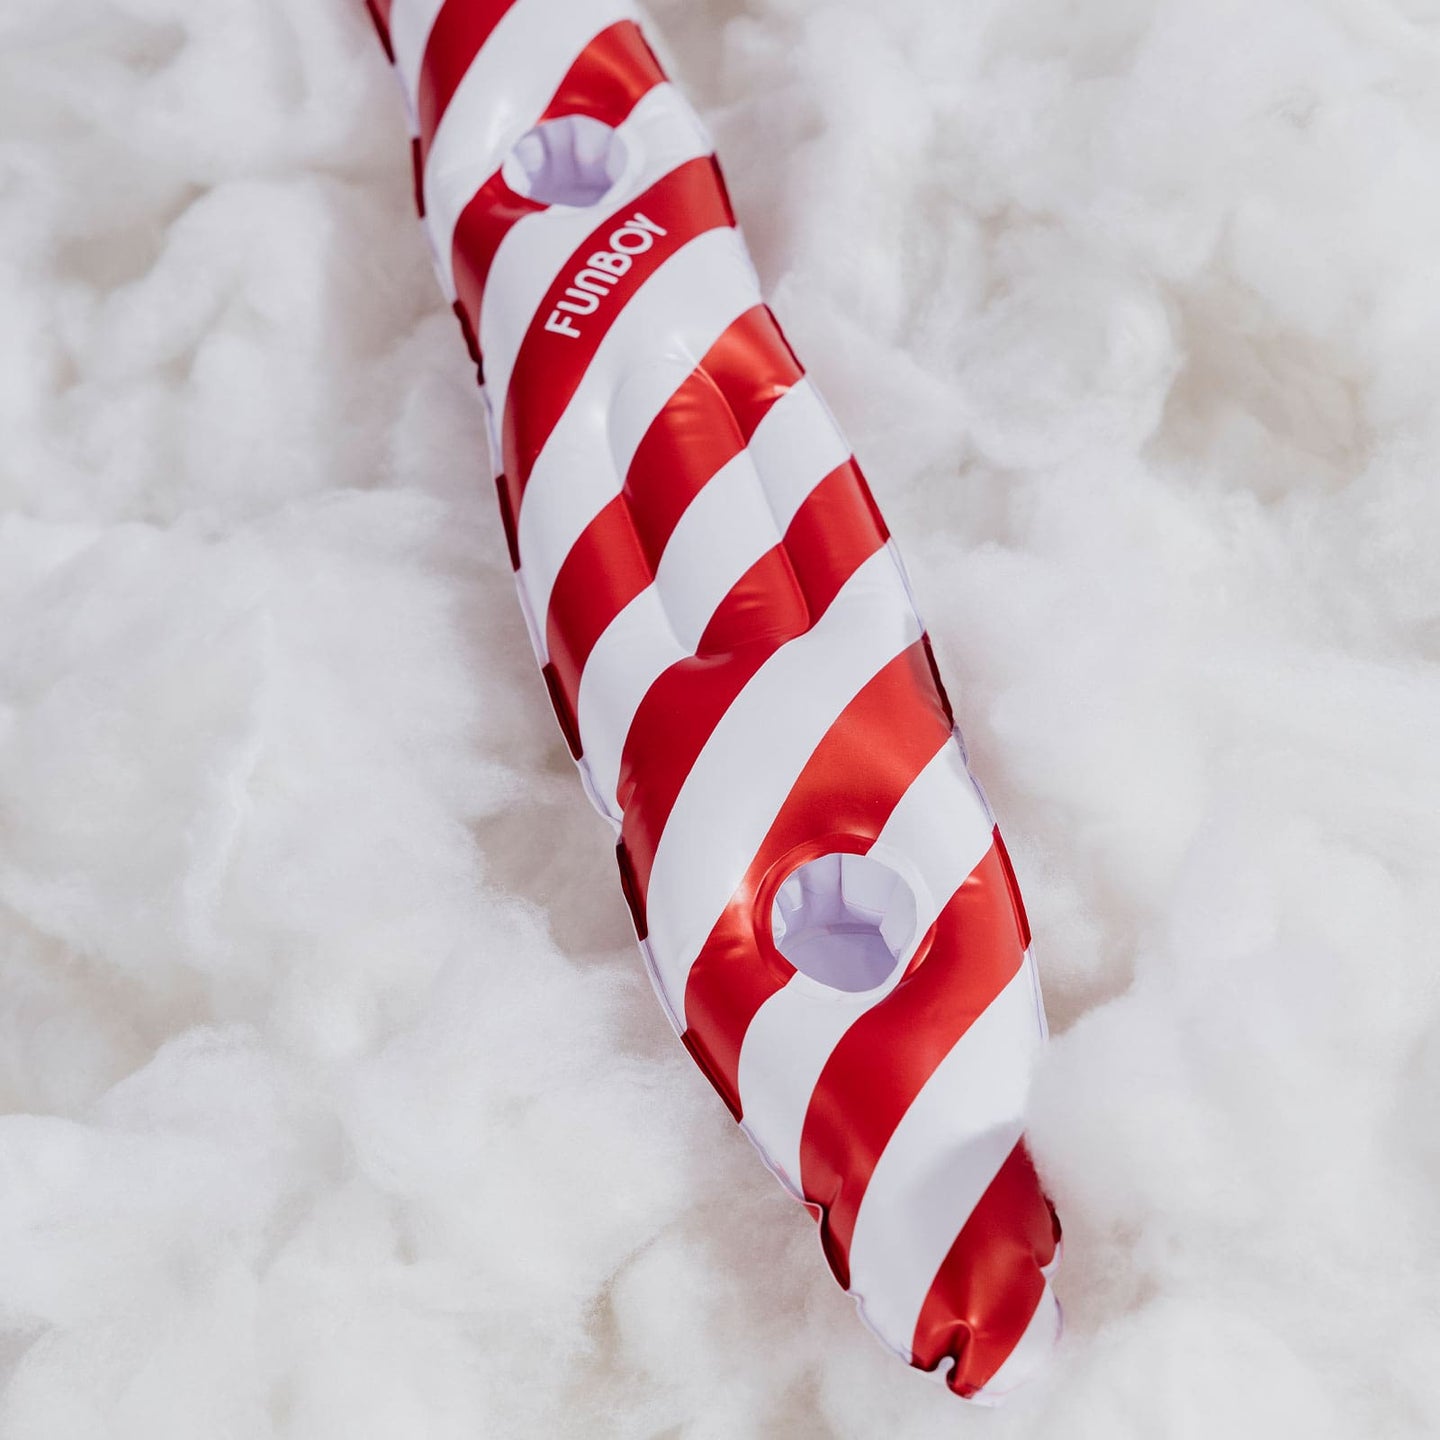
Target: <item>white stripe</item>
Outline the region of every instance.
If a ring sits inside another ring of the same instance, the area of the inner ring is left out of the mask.
[[[636,711],[656,677],[689,654],[671,629],[661,599],[653,584],[634,598],[605,630],[586,664],[576,704],[576,721],[583,749],[582,768],[589,774],[591,794],[606,815],[618,823],[622,815],[616,795],[623,746]]]
[[[727,227],[703,233],[667,259],[628,301],[601,342],[581,382],[533,466],[520,505],[518,536],[522,568],[519,578],[534,615],[543,623],[559,568],[585,528],[619,492],[635,450],[646,429],[709,348],[738,316],[759,302],[757,283],[737,232]]]
[[[657,849],[647,894],[648,945],[655,973],[676,1015],[682,1015],[686,979],[697,953],[735,891],[808,760],[845,707],[886,664],[919,638],[920,629],[889,551],[882,549],[859,566],[812,629],[777,649],[734,700],[698,756],[677,797]]]
[[[508,230],[494,257],[482,304],[480,339],[485,358],[486,386],[495,414],[502,415],[517,352],[552,283],[594,230],[602,229],[606,221],[628,215],[637,197],[682,165],[711,154],[711,143],[688,105],[672,84],[661,84],[644,96],[616,132],[626,149],[627,165],[612,191],[594,208],[554,207],[525,216]],[[451,271],[453,221],[443,232],[436,231],[437,220],[428,219],[442,263],[442,282],[453,290]]]
[[[858,997],[837,991],[818,996],[811,987],[793,980],[761,1006],[746,1029],[737,1072],[744,1130],[772,1171],[796,1198],[802,1198],[800,1153],[802,1132],[809,1103],[822,1069],[842,1037],[859,1018],[893,990],[904,968],[899,966],[876,995],[872,991]]]
[[[768,504],[749,450],[743,450],[722,467],[697,494],[676,525],[655,572],[654,585],[672,631],[686,653],[694,653],[712,615],[731,588],[758,559],[781,542],[784,528]]]
[[[895,808],[877,840],[877,846],[905,857],[917,873],[917,933],[923,935],[993,845],[993,825],[967,768],[958,744],[951,738],[935,756]]]
[[[972,1211],[1020,1138],[1032,1064],[1041,1042],[1035,1007],[1035,985],[1028,953],[1018,972],[940,1063],[898,1124],[874,1168],[859,1209],[849,1251],[851,1289],[869,1325],[895,1348],[907,1351],[923,1304],[943,1260]]]
[[[799,972],[759,1008],[745,1033],[738,1065],[738,1087],[745,1130],[777,1175],[799,1197],[801,1137],[811,1098],[827,1060],[850,1026],[885,999],[902,975],[913,945],[881,988],[854,996],[835,991]],[[992,828],[953,737],[948,740],[909,786],[870,851],[902,874],[917,895],[916,940],[928,933],[940,912],[993,846]]]
[[[617,21],[637,18],[628,0],[572,0],[558,6],[553,0],[516,0],[492,31],[459,84],[437,128],[426,159],[424,181],[426,211],[448,295],[454,296],[449,257],[450,241],[458,216],[479,187],[497,170],[511,149],[542,115],[571,66],[595,36]]]
[[[995,1404],[1026,1383],[1044,1368],[1059,1338],[1063,1326],[1060,1306],[1048,1279],[1029,1324],[1009,1356],[986,1384],[969,1399],[980,1404]]]
[[[618,819],[616,792],[620,760],[633,718],[646,693],[668,666],[691,655],[716,609],[743,574],[782,538],[799,507],[820,481],[849,457],[849,451],[807,380],[802,379],[770,407],[751,439],[750,446],[713,476],[683,513],[667,543],[653,584],[632,601],[602,634],[586,664],[578,695],[577,720],[595,791],[606,798],[606,809]]]
[[[419,80],[426,44],[435,21],[443,4],[443,0],[395,0],[391,10],[388,27],[396,70],[412,114],[416,111]]]
[[[820,480],[851,458],[851,449],[815,388],[803,378],[772,408],[754,434],[749,447],[750,458],[762,484],[770,508],[782,533]]]

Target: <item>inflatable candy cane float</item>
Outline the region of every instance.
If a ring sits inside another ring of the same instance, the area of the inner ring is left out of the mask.
[[[1023,908],[998,830],[969,773],[924,631],[881,516],[842,436],[764,304],[704,128],[660,68],[624,0],[369,0],[410,107],[419,201],[439,274],[483,374],[504,522],[522,604],[552,701],[593,803],[614,827],[623,885],[655,988],[682,1040],[781,1182],[814,1210],[830,1267],[885,1345],[969,1398],[1001,1396],[1044,1362],[1060,1323],[1050,1281],[1059,1232],[1020,1139],[1028,1075],[1045,1027]]]

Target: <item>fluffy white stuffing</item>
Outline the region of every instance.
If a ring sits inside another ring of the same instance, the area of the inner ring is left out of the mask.
[[[358,0],[6,0],[0,24],[0,1435],[17,1440],[459,1440],[463,1437],[1063,1437],[1068,1440],[1428,1438],[1440,1431],[1439,1043],[1440,413],[1440,10],[1428,0],[667,0],[657,8],[676,65],[715,128],[740,212],[778,310],[848,428],[910,562],[967,734],[1026,886],[1056,1037],[1036,1086],[1034,1151],[1067,1223],[1066,1340],[1050,1380],[997,1416],[970,1411],[880,1352],[825,1273],[809,1220],[773,1184],[667,1031],[633,950],[605,830],[589,811],[550,716],[512,597],[469,365],[414,226],[401,106]]]

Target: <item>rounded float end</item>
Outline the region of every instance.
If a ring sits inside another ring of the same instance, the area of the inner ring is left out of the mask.
[[[951,1388],[973,1403],[988,1406],[997,1406],[1043,1373],[1048,1367],[1063,1330],[1063,1312],[1048,1280],[1029,1324],[1009,1356],[983,1385],[967,1386],[962,1372],[963,1360],[957,1363],[948,1379]]]

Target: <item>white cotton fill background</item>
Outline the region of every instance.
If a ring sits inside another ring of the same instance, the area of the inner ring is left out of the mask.
[[[458,1440],[462,1437],[983,1437],[987,1440],[1403,1440],[1440,1433],[1440,981],[1440,487],[1440,6],[1428,0],[664,0],[667,47],[714,129],[768,292],[850,434],[905,552],[972,749],[1024,883],[1056,1037],[1035,1085],[1033,1149],[1067,1224],[1065,1342],[1049,1379],[1000,1413],[974,1412],[881,1352],[826,1273],[810,1221],[769,1178],[666,1028],[635,953],[605,828],[589,810],[553,723],[512,593],[469,365],[414,225],[401,103],[358,0],[4,0],[0,5],[0,1379],[3,1440]]]

